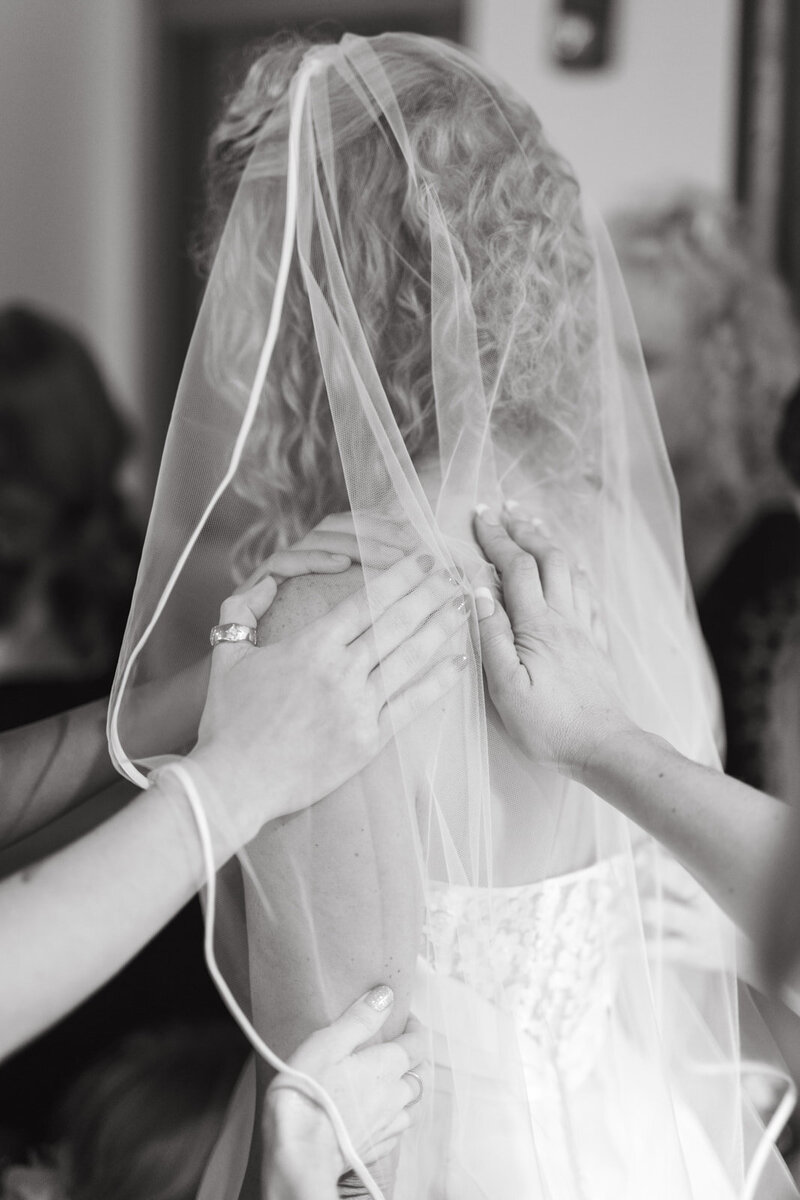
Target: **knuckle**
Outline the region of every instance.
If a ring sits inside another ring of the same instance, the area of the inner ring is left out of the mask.
[[[403,676],[407,678],[415,673],[425,660],[424,647],[424,639],[420,638],[402,644],[395,652],[395,665]]]
[[[539,571],[535,560],[531,555],[524,551],[520,550],[514,554],[507,569],[507,573],[513,578],[524,578],[533,575]]]
[[[391,641],[398,642],[408,634],[410,622],[407,613],[392,612],[386,616],[384,630],[387,636]]]
[[[237,595],[233,595],[226,598],[222,603],[220,607],[220,624],[239,622],[243,620],[242,613],[245,612],[241,596]]]
[[[346,669],[342,676],[343,682],[349,681],[356,677],[363,677],[369,667],[373,654],[372,635],[360,638],[348,648],[345,658]]]
[[[362,724],[360,728],[355,730],[353,736],[354,748],[357,753],[369,760],[376,755],[379,749],[379,740],[377,724],[374,720]]]
[[[550,570],[562,573],[570,573],[570,567],[569,561],[563,551],[557,548],[553,548],[548,550],[544,556],[544,560]]]

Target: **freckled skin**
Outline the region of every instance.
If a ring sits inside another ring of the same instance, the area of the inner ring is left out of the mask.
[[[397,1000],[381,1035],[388,1040],[402,1031],[408,1015],[414,965],[420,938],[422,912],[411,814],[395,748],[391,743],[359,776],[311,808],[265,828],[247,850],[273,911],[267,916],[250,880],[244,875],[251,997],[256,1028],[284,1059],[314,1030],[329,1022],[362,993],[379,982],[392,985]],[[307,624],[361,585],[363,577],[359,567],[337,576],[301,577],[284,583],[259,632],[263,640],[276,640]],[[271,1072],[260,1062],[258,1095],[262,1097]],[[255,1143],[247,1180],[258,1178],[254,1167],[260,1152]]]

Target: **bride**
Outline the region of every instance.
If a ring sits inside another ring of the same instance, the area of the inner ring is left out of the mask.
[[[157,758],[128,744],[138,694],[190,664],[232,578],[243,579],[272,551],[323,521],[320,544],[334,550],[346,509],[364,551],[392,559],[409,549],[435,559],[441,605],[470,606],[473,589],[495,582],[470,532],[475,505],[524,502],[557,537],[591,586],[628,712],[691,757],[714,764],[714,691],[686,586],[675,492],[625,295],[604,232],[528,105],[463,53],[427,38],[397,34],[316,45],[291,36],[268,45],[229,104],[211,142],[207,289],[181,382],[111,710],[110,745],[121,770],[142,784]],[[359,776],[308,811],[268,825],[229,870],[209,875],[207,957],[259,1054],[241,1082],[200,1196],[258,1196],[261,1096],[276,1064],[375,982],[391,983],[397,1000],[384,1036],[396,1037],[412,1010],[428,1029],[430,1059],[418,1121],[395,1153],[366,1169],[339,1128],[343,1157],[354,1169],[341,1193],[408,1200],[697,1200],[796,1195],[746,1096],[733,931],[709,897],[644,833],[586,789],[522,757],[484,694],[475,625],[454,636],[450,652],[464,663],[463,681],[435,713],[400,733]],[[376,566],[285,583],[259,634],[262,640],[288,636],[363,582],[377,594],[382,573]],[[373,647],[388,695],[397,660],[391,639]],[[678,905],[692,931],[692,947],[674,944],[666,914]],[[770,1073],[770,1051],[757,1045],[757,1068]]]

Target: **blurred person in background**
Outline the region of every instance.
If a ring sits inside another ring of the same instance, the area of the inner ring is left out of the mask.
[[[716,668],[724,714],[726,771],[739,780],[791,803],[800,793],[800,702],[797,695],[800,663],[800,522],[790,486],[800,478],[797,425],[800,335],[786,288],[756,252],[744,215],[721,197],[689,190],[665,202],[621,212],[611,227],[641,340],[643,352],[680,498],[687,563],[704,635]],[[800,1055],[797,1017],[779,1002],[759,995],[757,1003],[796,1081],[800,1080]],[[794,1114],[780,1145],[797,1175],[800,1120]]]
[[[782,409],[800,377],[800,335],[786,289],[755,251],[744,217],[727,200],[699,191],[689,191],[665,202],[621,212],[610,226],[631,302],[669,456],[679,492],[687,563],[703,631],[719,677],[725,719],[727,772],[755,787],[780,795],[769,749],[773,682],[791,616],[800,608],[800,521],[792,507],[787,478],[774,449]]]
[[[773,700],[768,713],[767,740],[769,775],[775,793],[790,802],[800,805],[800,553],[786,564],[786,577],[792,581],[795,601],[775,664],[772,683]],[[785,408],[777,440],[778,457],[790,483],[798,527],[800,528],[800,386],[797,387]]]
[[[200,1026],[166,1026],[158,1030],[131,1034],[114,1049],[84,1070],[65,1095],[54,1122],[54,1141],[32,1152],[28,1162],[8,1166],[0,1178],[1,1200],[83,1200],[113,1196],[118,1200],[174,1200],[195,1195],[201,1169],[215,1138],[245,1055],[243,1040],[228,1024],[211,1023]]]
[[[0,309],[0,730],[21,726],[106,696],[112,681],[138,564],[142,538],[119,485],[119,473],[133,439],[84,340],[60,323],[20,303]],[[55,1028],[0,1067],[0,1137],[9,1154],[44,1134],[55,1099],[91,1056],[143,1021],[167,1017],[187,994],[196,997],[192,1010],[208,1016],[219,1012],[206,983],[196,936],[199,914],[190,906],[119,976]],[[3,864],[2,874],[17,867],[13,862]],[[76,823],[72,836],[86,831]],[[44,844],[37,856],[54,848]]]
[[[239,1031],[227,1023],[211,1022],[196,1027],[178,1023],[131,1035],[82,1072],[60,1104],[50,1142],[30,1151],[28,1160],[0,1169],[0,1200],[197,1200],[201,1177],[221,1127],[231,1095],[253,1072],[252,1062],[246,1065],[247,1044]],[[382,1030],[395,1001],[391,989],[381,984],[360,997],[332,1023],[301,1045],[290,1064],[337,1093],[352,1140],[370,1160],[378,1146],[392,1145],[413,1122],[423,1087],[420,1027],[411,1020],[399,1038],[382,1045],[366,1045]],[[263,1132],[265,1153],[261,1184],[263,1197],[273,1200],[317,1200],[336,1195],[336,1181],[343,1168],[328,1117],[313,1100],[294,1089],[279,1075],[267,1092]],[[367,1091],[366,1123],[358,1120],[345,1091],[351,1083]]]
[[[473,503],[527,503],[602,590],[598,606],[614,622],[609,643],[632,706],[649,728],[667,729],[696,759],[715,761],[705,670],[686,586],[675,495],[642,361],[615,369],[623,336],[637,340],[624,302],[594,285],[615,278],[600,231],[585,228],[577,183],[522,101],[453,48],[403,34],[317,47],[299,42],[270,43],[231,102],[211,144],[216,192],[206,258],[213,266],[176,406],[153,531],[130,628],[139,630],[117,692],[117,760],[124,771],[153,755],[124,737],[126,689],[168,667],[163,652],[188,654],[186,629],[211,578],[171,589],[203,535],[217,555],[219,586],[283,536],[287,540],[333,508],[409,521],[457,580],[459,568],[476,582],[488,577],[471,532]],[[664,1195],[740,1195],[744,1162],[722,1162],[748,1138],[748,1187],[767,1161],[784,1194],[796,1194],[737,1087],[742,1070],[729,927],[691,879],[691,918],[721,953],[703,958],[701,1007],[695,963],[669,959],[660,883],[681,870],[580,784],[521,759],[484,695],[477,645],[470,640],[463,688],[437,718],[393,746],[379,767],[327,798],[308,821],[289,822],[250,846],[243,890],[219,910],[228,971],[261,1058],[290,1050],[336,1006],[384,971],[401,996],[433,1030],[433,1073],[418,1137],[375,1174],[399,1196]],[[230,1154],[208,1176],[210,1195],[257,1195],[258,1089],[229,1111]],[[325,579],[280,590],[270,624],[272,635],[300,627],[334,601],[335,589]],[[219,492],[186,467],[211,460],[238,495],[215,512]],[[348,1194],[381,1194],[360,1168]],[[613,328],[597,319],[597,293],[615,319]],[[153,646],[148,637],[169,602],[172,609]],[[698,1073],[710,1087],[696,1109]],[[173,538],[173,556],[162,552],[161,532]]]
[[[118,474],[131,440],[97,366],[82,340],[62,325],[27,307],[15,305],[0,310],[0,729],[21,725],[107,694],[112,679],[140,554],[140,535],[119,486]]]

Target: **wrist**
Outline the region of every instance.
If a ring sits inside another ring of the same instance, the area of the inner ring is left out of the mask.
[[[632,752],[654,736],[626,718],[620,719],[616,716],[605,722],[601,722],[595,731],[569,754],[564,771],[570,778],[592,790],[598,791],[601,783],[618,771],[627,769]]]
[[[326,1116],[303,1096],[293,1091],[277,1089],[268,1099],[265,1111],[264,1140],[265,1144],[264,1169],[265,1193],[273,1200],[273,1190],[279,1200],[337,1200],[337,1180],[343,1168],[332,1128]]]
[[[267,1149],[264,1161],[262,1193],[271,1200],[338,1200],[337,1175],[335,1168],[328,1172],[311,1158],[306,1150],[305,1156],[294,1155],[282,1150],[275,1153]]]
[[[252,840],[266,823],[282,815],[289,807],[282,802],[282,791],[279,782],[267,773],[257,779],[242,766],[237,753],[215,746],[213,742],[197,745],[184,760],[191,771],[201,796],[209,822],[221,837],[230,855]]]

